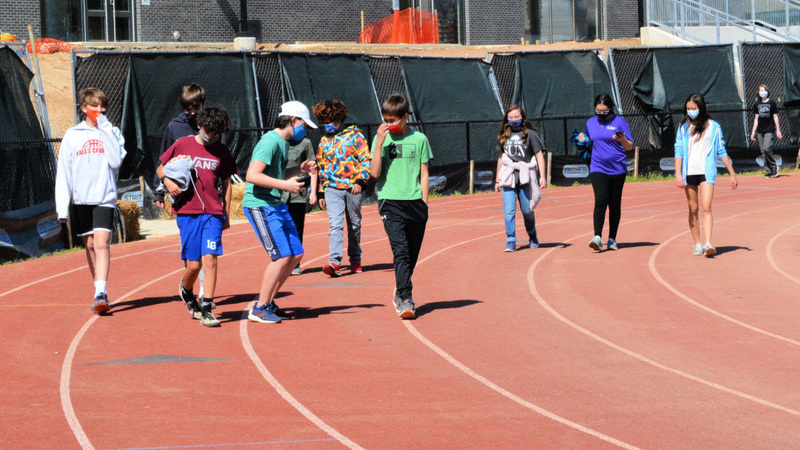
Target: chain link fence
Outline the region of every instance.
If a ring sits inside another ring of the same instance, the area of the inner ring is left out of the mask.
[[[3,169],[4,173],[0,180],[0,213],[23,209],[47,201],[54,200],[56,164],[54,155],[58,153],[60,146],[61,139],[44,139],[42,140],[0,140],[0,165]]]
[[[92,87],[97,88],[105,93],[109,105],[106,114],[110,122],[114,124],[120,124],[122,118],[126,80],[130,61],[129,54],[94,54],[88,57],[80,57],[73,53],[75,95],[85,88]],[[85,118],[81,111],[76,99],[75,110],[79,121]]]
[[[493,54],[492,61],[492,69],[497,85],[502,105],[504,110],[510,106],[513,100],[516,75],[516,54]]]
[[[280,106],[283,102],[283,90],[281,78],[280,62],[280,58],[279,54],[273,53],[259,53],[254,56],[255,74],[261,111],[262,127],[268,127],[273,124],[269,122],[280,113]]]

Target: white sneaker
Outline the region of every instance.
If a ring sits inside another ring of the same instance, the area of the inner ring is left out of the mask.
[[[693,254],[695,256],[699,256],[703,255],[703,248],[702,244],[698,242],[698,243],[695,244],[692,255]]]
[[[704,245],[702,249],[703,251],[704,256],[710,258],[714,256],[716,252],[716,250],[709,242]]]
[[[617,241],[616,243],[615,239],[609,238],[608,242],[607,243],[607,250],[618,250]]]
[[[596,236],[589,242],[589,247],[597,251],[602,251],[603,245],[603,244],[602,240],[600,236]]]

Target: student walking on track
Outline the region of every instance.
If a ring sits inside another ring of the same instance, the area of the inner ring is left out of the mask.
[[[693,255],[711,257],[717,252],[711,242],[713,224],[712,203],[717,172],[717,161],[721,160],[731,176],[731,187],[735,190],[739,184],[730,160],[726,152],[725,143],[720,125],[709,116],[703,95],[696,93],[688,97],[685,104],[685,116],[678,130],[674,149],[675,153],[676,186],[684,189],[689,209],[688,221],[691,234],[694,241]],[[703,231],[701,242],[700,224],[698,214],[700,207],[703,213]]]
[[[546,188],[546,179],[543,152],[544,146],[536,129],[530,124],[524,111],[518,105],[512,105],[506,111],[497,141],[497,150],[500,155],[497,164],[495,191],[502,193],[505,227],[507,238],[505,252],[512,252],[516,250],[515,215],[518,200],[523,217],[524,225],[529,238],[528,244],[520,248],[537,248],[539,244],[534,213],[534,209],[541,199],[541,189]]]
[[[371,176],[377,179],[378,208],[393,254],[396,288],[393,303],[401,319],[413,319],[416,315],[416,304],[412,297],[412,284],[411,280],[420,251],[428,218],[429,173],[428,164],[433,155],[427,137],[420,132],[411,130],[407,124],[410,107],[408,100],[399,94],[389,95],[380,108],[385,122],[381,124],[372,145]]]
[[[117,198],[116,176],[125,156],[124,140],[118,128],[111,125],[105,114],[108,105],[107,96],[97,88],[87,88],[78,95],[81,111],[86,117],[84,121],[66,131],[61,144],[56,177],[55,197],[57,214],[60,222],[68,222],[70,205],[74,204],[73,233],[83,237],[88,265],[95,287],[92,310],[96,314],[105,314],[111,309],[107,293],[107,285],[110,267],[110,243]]]
[[[616,239],[621,216],[621,201],[623,189],[627,174],[626,151],[633,149],[632,136],[627,121],[615,113],[614,101],[609,94],[599,94],[594,101],[595,115],[586,122],[586,132],[579,135],[578,140],[583,143],[588,136],[592,143],[592,152],[589,177],[593,188],[595,198],[593,220],[594,236],[588,246],[597,251],[603,250],[602,232],[605,220],[606,210],[608,210],[609,230],[607,245],[607,250],[618,250]]]

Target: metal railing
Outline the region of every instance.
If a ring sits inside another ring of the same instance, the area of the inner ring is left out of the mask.
[[[753,41],[760,39],[770,41],[800,41],[800,3],[793,0],[649,0],[647,4],[647,24],[667,29],[687,40],[697,43],[721,43],[721,27],[730,27],[750,33]],[[716,42],[699,37],[696,27],[716,27]]]

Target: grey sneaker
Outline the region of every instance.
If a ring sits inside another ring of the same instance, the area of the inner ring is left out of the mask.
[[[201,309],[199,315],[200,315],[199,319],[204,326],[209,327],[219,327],[220,323],[211,312],[211,302],[203,302],[201,297]]]
[[[601,237],[596,235],[589,243],[589,247],[597,251],[602,251],[603,245],[603,243]]]
[[[397,292],[396,290],[394,296],[393,300],[393,304],[395,307],[398,314],[402,313],[402,301]]]
[[[693,249],[693,253],[691,253],[695,256],[700,256],[704,253],[702,244],[698,242],[699,243],[696,243]]]
[[[415,318],[415,304],[412,299],[408,298],[401,301],[400,305],[397,309],[401,319],[406,319],[406,320]]]
[[[299,264],[292,270],[291,275],[294,276],[300,275],[302,274],[302,270]]]
[[[710,243],[706,243],[702,248],[704,256],[710,258],[714,256],[716,252],[716,250]]]
[[[199,304],[195,298],[193,292],[185,290],[182,279],[179,288],[179,298],[184,302],[187,309],[189,313],[192,317],[199,320],[202,314],[200,310],[201,309]]]
[[[615,239],[609,238],[608,242],[607,243],[607,250],[618,250],[617,241],[616,243]]]

